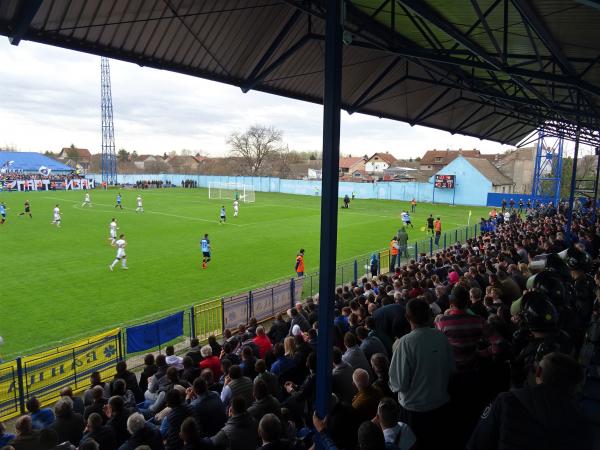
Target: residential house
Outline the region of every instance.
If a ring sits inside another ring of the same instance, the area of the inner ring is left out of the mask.
[[[365,170],[365,164],[368,158],[366,156],[362,157],[350,157],[341,157],[339,161],[339,173],[340,177],[357,172],[361,172]]]
[[[481,156],[480,151],[475,149],[471,150],[449,150],[451,149],[443,150],[438,150],[434,149],[426,152],[420,161],[420,170],[432,170],[437,172],[450,163],[459,156],[470,157],[477,157]]]
[[[202,163],[197,157],[193,156],[176,155],[168,157],[165,161],[171,168],[172,173],[188,174],[192,174],[197,173]]]
[[[504,175],[513,180],[515,193],[530,194],[532,189],[536,150],[537,149],[533,147],[517,149],[498,155],[498,157],[493,163]]]
[[[366,160],[364,170],[368,173],[383,173],[387,169],[396,163],[396,158],[392,155],[386,152],[387,153],[376,153]]]
[[[164,163],[163,157],[156,155],[138,155],[133,162],[136,168],[141,170],[146,171],[150,170],[150,168],[156,167],[157,163]]]
[[[78,166],[84,170],[88,171],[90,167],[92,157],[90,151],[87,149],[72,147],[67,147],[62,149],[56,158],[60,161],[74,168],[78,168]]]

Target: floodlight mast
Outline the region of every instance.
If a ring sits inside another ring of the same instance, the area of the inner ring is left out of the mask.
[[[102,123],[101,127],[102,135],[102,151],[101,166],[102,182],[111,185],[117,184],[117,165],[114,134],[113,109],[111,88],[110,71],[109,62],[108,58],[102,57],[101,60],[101,107]]]

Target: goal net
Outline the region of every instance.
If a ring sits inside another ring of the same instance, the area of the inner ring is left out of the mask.
[[[208,189],[209,199],[226,199],[233,200],[237,199],[239,202],[248,203],[255,202],[255,192],[252,186],[236,183],[229,183],[209,182]]]

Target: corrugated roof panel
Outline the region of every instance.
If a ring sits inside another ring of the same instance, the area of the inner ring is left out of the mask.
[[[582,90],[585,99],[580,116],[589,130],[600,128],[600,115],[587,104],[600,102],[600,67],[592,63],[600,53],[600,11],[578,3],[567,3],[557,0],[530,1],[536,16],[553,37],[557,46],[579,74],[587,69],[582,83],[565,74],[533,27],[526,29],[520,14],[512,2],[508,3],[508,63],[511,74],[492,64],[504,61],[482,25],[470,0],[455,1],[429,0],[420,4],[439,12],[439,16],[489,55],[470,54],[469,46],[460,45],[425,13],[420,18],[407,5],[406,10],[400,6],[406,0],[388,1],[372,21],[372,17],[384,0],[356,0],[350,3],[344,26],[354,34],[352,44],[344,47],[342,99],[347,108],[355,105],[360,96],[367,99],[399,79],[407,70],[411,77],[364,105],[359,111],[378,116],[418,122],[442,129],[515,142],[519,126],[526,130],[545,119],[574,121],[574,97],[568,88]],[[242,86],[294,12],[294,0],[279,2],[268,0],[144,0],[44,0],[24,38],[122,59],[140,64],[208,78]],[[323,0],[302,3],[301,16],[261,69],[266,69],[298,42],[309,30],[314,37],[256,84],[253,88],[312,101],[320,101],[322,93],[324,23],[322,17]],[[25,0],[0,1],[0,33],[11,36],[14,32],[18,13]],[[502,1],[486,17],[499,46],[503,36],[504,5]],[[432,115],[423,111],[436,97],[449,90],[430,110],[436,109],[462,94],[462,99]],[[397,56],[403,61],[385,75],[370,94],[363,94]],[[480,10],[485,13],[495,0],[479,0]],[[390,31],[392,3],[395,7],[395,35]],[[474,111],[481,120],[474,122],[468,118]]]

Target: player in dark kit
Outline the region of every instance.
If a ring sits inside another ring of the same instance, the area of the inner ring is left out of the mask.
[[[23,212],[19,214],[19,216],[28,215],[29,215],[30,218],[32,218],[32,215],[30,209],[30,205],[29,201],[26,201],[24,204],[24,210]]]
[[[431,213],[430,216],[426,219],[427,223],[427,233],[432,233],[430,234],[434,235],[434,219]]]

